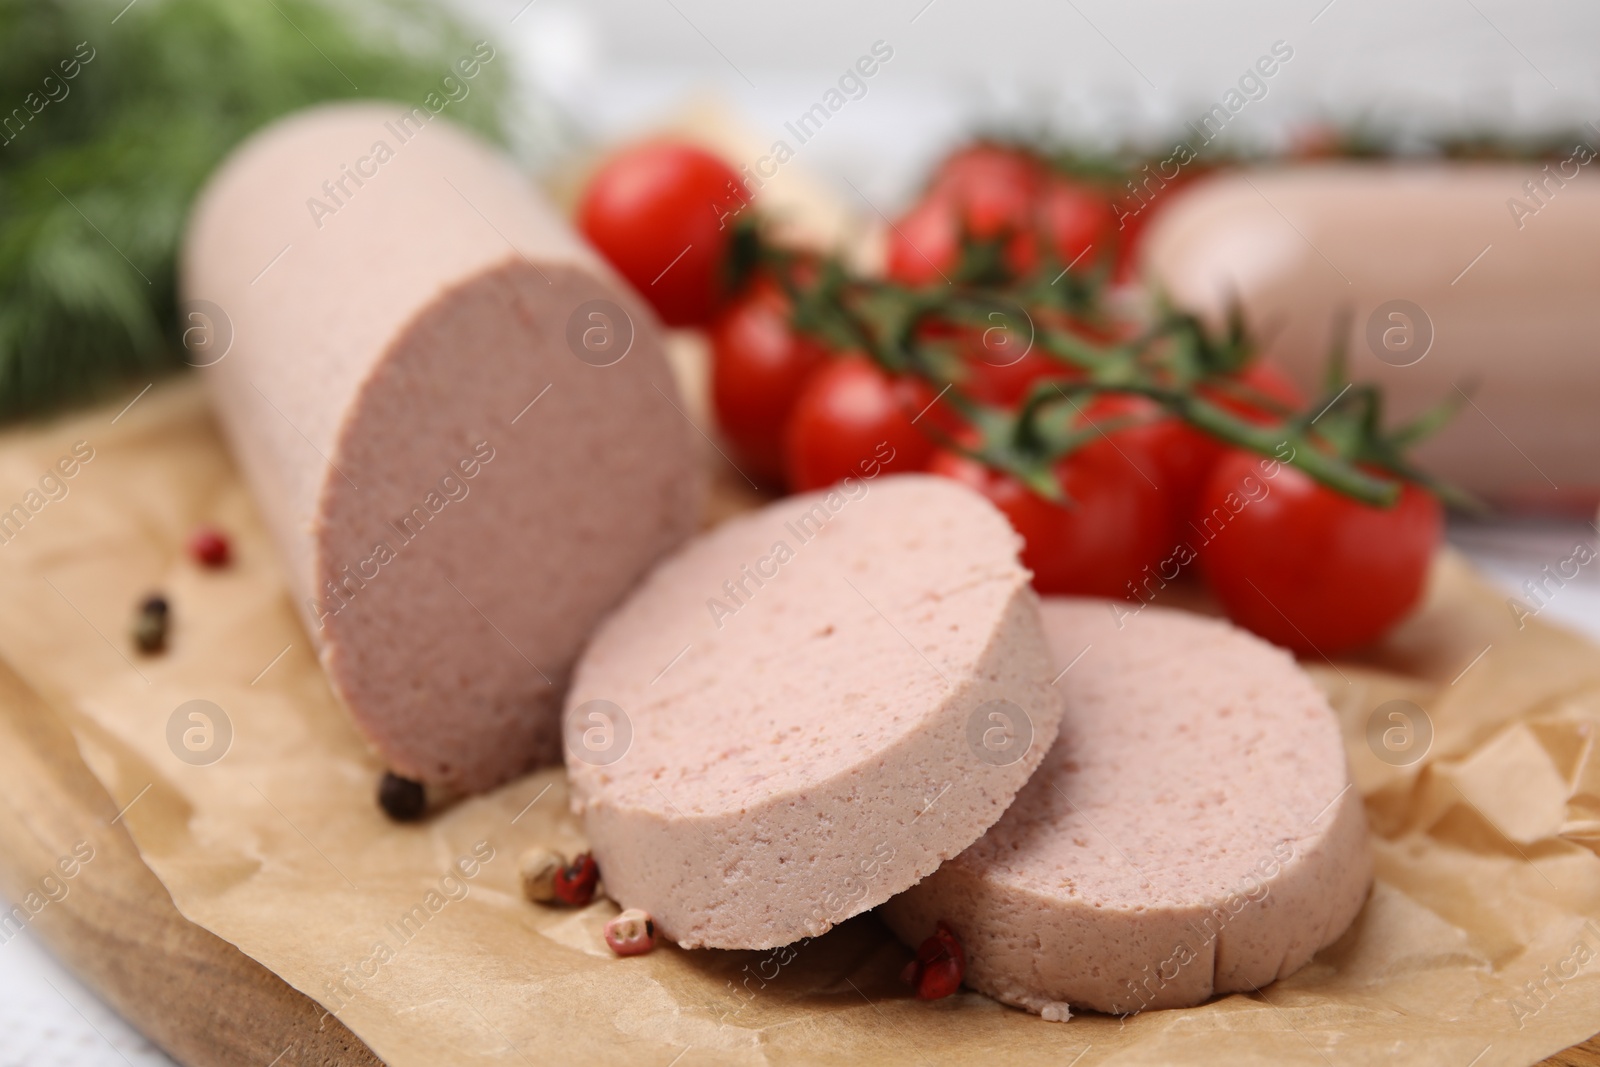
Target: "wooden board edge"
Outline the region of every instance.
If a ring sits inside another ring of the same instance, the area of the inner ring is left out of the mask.
[[[368,1067],[382,1062],[337,1019],[325,1018],[323,1008],[231,944],[183,917],[117,818],[118,807],[83,762],[68,727],[0,661],[0,738],[7,773],[0,777],[0,888],[18,908],[0,929],[0,939],[34,935],[91,990],[170,1056],[188,1067],[228,1067],[242,1063],[327,1067]]]

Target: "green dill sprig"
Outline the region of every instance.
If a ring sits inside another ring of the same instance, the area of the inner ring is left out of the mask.
[[[338,4],[316,0],[138,0],[0,0],[0,421],[41,412],[183,366],[176,319],[175,259],[193,195],[223,156],[246,135],[280,115],[321,101],[359,97],[421,102],[474,43],[468,27],[426,0],[383,0]],[[449,115],[503,142],[510,124],[508,62],[486,66]]]

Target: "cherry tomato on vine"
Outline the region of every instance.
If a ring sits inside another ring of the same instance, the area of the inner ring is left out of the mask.
[[[965,394],[983,403],[1011,408],[1017,406],[1037,382],[1050,378],[1069,379],[1081,377],[1082,373],[1074,368],[1044,355],[1035,349],[1019,357],[1003,363],[985,353],[972,355],[966,361],[968,376],[961,386]]]
[[[955,439],[969,428],[967,420],[948,398],[955,386],[945,387],[916,377],[908,376],[895,380],[897,397],[915,425],[937,445],[942,438]]]
[[[891,226],[887,236],[885,273],[888,278],[904,285],[918,287],[936,284],[950,279],[960,256],[960,232],[954,209],[947,201],[930,197],[919,202]]]
[[[935,192],[918,203],[892,226],[888,234],[885,273],[889,279],[904,285],[920,287],[954,281],[960,264],[964,214],[961,205],[947,195]],[[993,237],[1003,232],[1008,234],[1002,257],[1006,270],[1016,277],[1032,271],[1038,262],[1037,239],[1032,229],[1008,229],[980,236],[967,220],[968,232],[976,236]]]
[[[722,297],[733,219],[742,210],[747,194],[741,177],[723,161],[701,149],[681,143],[653,141],[626,148],[604,163],[586,187],[577,211],[579,229],[653,307],[669,327],[705,324]]]
[[[1032,271],[1038,260],[1035,210],[1041,171],[1036,161],[1023,153],[991,145],[979,145],[954,154],[941,167],[924,196],[890,228],[887,239],[886,275],[904,285],[925,286],[952,279],[960,262],[962,234],[981,240],[1005,239],[1003,259],[1008,270],[1019,275]]]
[[[952,344],[962,368],[959,390],[972,399],[993,406],[1014,407],[1036,380],[1058,373],[1063,377],[1072,375],[1073,369],[1046,356],[1035,348],[1032,322],[994,311],[988,326],[936,322],[923,327],[919,335],[925,340]]]
[[[1141,264],[1142,246],[1146,229],[1155,209],[1149,205],[1140,203],[1130,196],[1113,204],[1114,226],[1113,235],[1117,249],[1112,270],[1112,280],[1119,285],[1137,281]]]
[[[880,474],[923,470],[935,444],[912,420],[918,416],[925,391],[910,379],[895,379],[862,356],[835,359],[812,375],[795,403],[786,431],[786,467],[790,490],[800,492],[824,487],[848,477],[873,477]]]
[[[1016,407],[1038,381],[1049,378],[1070,380],[1084,377],[1083,370],[1047,355],[1036,345],[1035,331],[1040,328],[1072,332],[1091,344],[1105,344],[1114,339],[1117,327],[1105,328],[1088,324],[1066,316],[1057,316],[1058,321],[1015,324],[997,317],[998,325],[985,329],[969,328],[962,336],[964,361],[969,373],[962,386],[967,395],[983,403],[1006,407]]]
[[[1301,390],[1276,363],[1258,359],[1233,376],[1233,381],[1292,411],[1298,411],[1306,405],[1306,400]],[[1202,387],[1200,391],[1203,396],[1239,417],[1258,424],[1276,422],[1281,416],[1261,404],[1218,388]]]
[[[1024,541],[1021,561],[1034,572],[1033,586],[1042,594],[1130,597],[1129,583],[1138,584],[1145,566],[1156,564],[1172,546],[1168,541],[1168,509],[1160,494],[1113,447],[1103,441],[1080,448],[1057,464],[1055,473],[1071,503],[1055,503],[1042,498],[1013,477],[957,453],[941,450],[929,461],[928,471],[949,477],[978,491],[1005,514]]]
[[[982,238],[994,237],[1006,231],[1017,231],[1030,227],[1041,185],[1042,169],[1038,161],[1025,152],[997,145],[980,143],[954,153],[940,165],[930,186],[931,195],[948,197],[961,208],[966,225],[971,233]]]
[[[1394,507],[1382,508],[1364,504],[1323,486],[1296,468],[1281,465],[1272,477],[1265,477],[1273,461],[1235,449],[1220,459],[1202,493],[1194,522],[1210,539],[1199,549],[1200,566],[1209,584],[1231,619],[1270,641],[1300,653],[1330,656],[1372,642],[1407,615],[1420,601],[1431,559],[1442,535],[1442,508],[1430,492],[1408,483]]]
[[[1051,177],[1046,183],[1039,199],[1038,216],[1047,246],[1060,264],[1082,270],[1110,251],[1115,230],[1115,222],[1110,202],[1105,194],[1091,185],[1059,175]]]
[[[1087,416],[1097,423],[1128,419],[1138,420],[1134,424],[1110,431],[1110,436],[1139,470],[1155,484],[1167,505],[1168,517],[1167,547],[1173,547],[1185,539],[1184,528],[1215,465],[1228,447],[1217,439],[1164,412],[1157,402],[1130,394],[1111,394],[1098,397],[1087,409]]]
[[[790,323],[791,302],[777,284],[764,278],[746,289],[716,317],[709,330],[712,361],[712,401],[718,424],[739,457],[741,469],[753,477],[771,484],[781,484],[784,474],[784,430],[806,380],[827,361],[826,347],[794,330]]]

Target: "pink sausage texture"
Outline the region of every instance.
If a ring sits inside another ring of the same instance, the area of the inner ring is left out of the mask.
[[[1062,711],[1035,597],[1016,555],[1020,542],[1003,516],[981,497],[945,478],[903,475],[849,480],[829,490],[787,498],[713,529],[665,561],[601,627],[582,658],[568,701],[566,755],[573,796],[613,899],[651,912],[665,936],[685,947],[771,948],[815,936],[903,891],[968,846],[999,818],[1049,747]]]
[[[280,551],[290,589],[336,692],[367,739],[395,773],[453,790],[482,791],[559,754],[559,707],[574,660],[593,627],[655,561],[694,530],[702,492],[693,443],[651,314],[573,234],[510,162],[442,117],[396,103],[318,107],[271,126],[238,149],[211,180],[193,213],[182,266],[185,324],[210,331],[198,353],[224,429]]]
[[[1222,621],[1153,606],[1120,623],[1108,601],[1046,598],[1042,611],[1066,704],[1058,740],[1012,806],[984,838],[882,909],[890,926],[914,947],[942,920],[949,923],[966,949],[968,986],[1060,1022],[1074,1006],[1118,1014],[1199,1004],[1215,994],[1251,991],[1294,972],[1344,932],[1366,900],[1372,870],[1361,798],[1350,781],[1338,723],[1325,699],[1289,655]]]

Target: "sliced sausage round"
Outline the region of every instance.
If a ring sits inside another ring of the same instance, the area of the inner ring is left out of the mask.
[[[1042,610],[1067,706],[1055,745],[1005,816],[970,849],[882,909],[886,920],[908,945],[916,945],[944,919],[966,947],[968,985],[996,998],[1060,1021],[1072,1006],[1119,1014],[1199,1004],[1214,994],[1251,991],[1295,971],[1346,930],[1366,899],[1372,873],[1362,800],[1351,784],[1338,723],[1322,694],[1287,654],[1222,621],[1152,606],[1133,612],[1105,601],[1046,598]]]
[[[1054,738],[1061,707],[1028,573],[1017,561],[1019,541],[1002,515],[978,495],[943,478],[907,475],[847,480],[830,490],[789,498],[713,529],[659,566],[622,608],[603,623],[579,665],[568,701],[566,746],[573,793],[609,892],[621,905],[649,910],[666,936],[686,947],[767,948],[819,933],[909,887],[965,848],[998,819]]]

